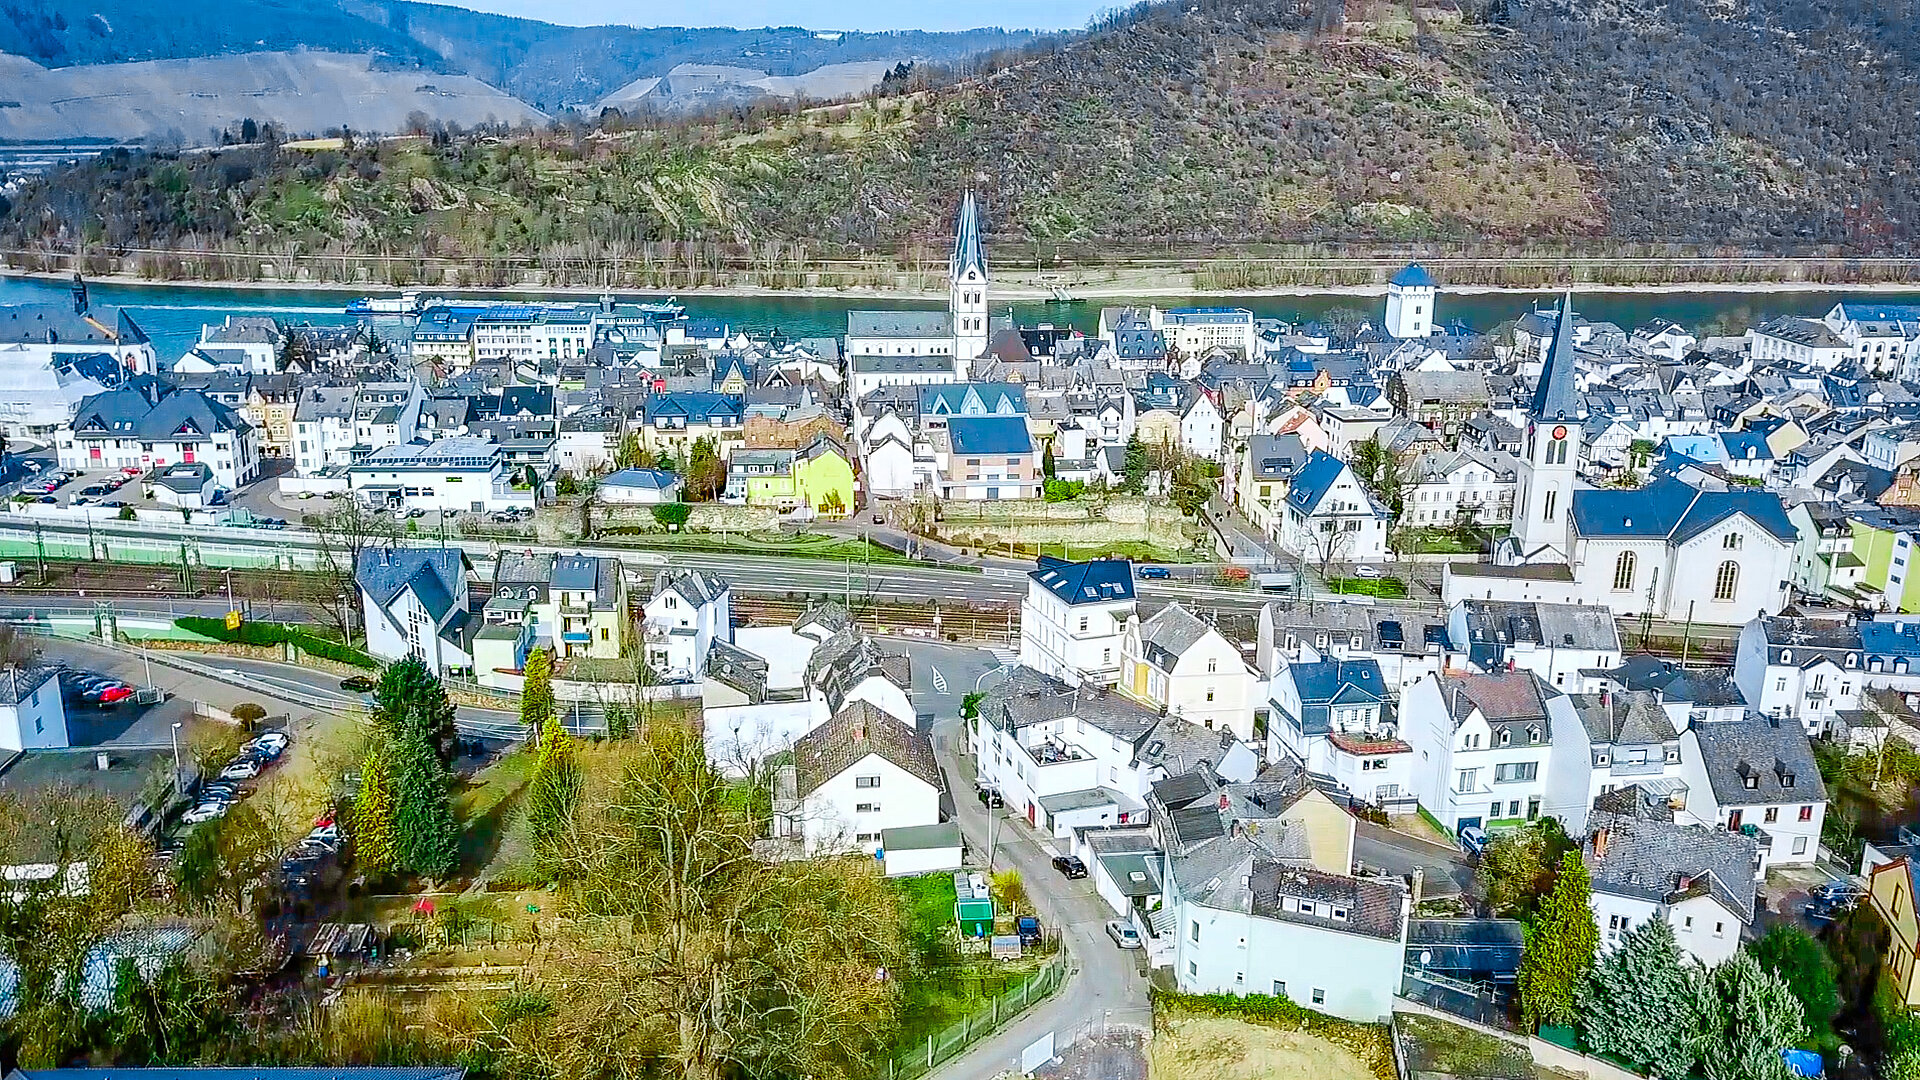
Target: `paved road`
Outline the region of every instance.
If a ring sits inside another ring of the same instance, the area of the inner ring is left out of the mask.
[[[974,769],[964,754],[965,736],[957,714],[940,717],[934,728],[935,750],[955,794],[956,816],[971,851],[987,852],[988,813],[1001,815],[995,827],[994,866],[1018,868],[1044,924],[1057,927],[1076,968],[1062,988],[1000,1031],[935,1071],[929,1080],[985,1080],[1017,1067],[1021,1049],[1052,1031],[1057,1051],[1089,1033],[1114,1028],[1151,1029],[1151,1010],[1139,953],[1121,950],[1105,935],[1104,924],[1113,914],[1086,880],[1068,882],[1050,867],[1051,854],[1039,846],[1037,834],[1018,819],[1007,818],[1002,811],[988,811],[972,796]]]

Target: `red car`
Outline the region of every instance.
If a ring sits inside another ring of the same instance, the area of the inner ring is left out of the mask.
[[[125,686],[110,686],[101,691],[99,704],[103,706],[115,704],[122,700],[132,697],[135,692],[132,688]]]

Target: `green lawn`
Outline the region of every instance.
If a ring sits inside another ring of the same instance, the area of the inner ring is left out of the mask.
[[[1335,577],[1327,579],[1328,588],[1335,593],[1370,596],[1381,599],[1405,599],[1408,595],[1405,581],[1396,577],[1387,576],[1379,578]]]
[[[595,542],[611,546],[628,546],[650,550],[759,555],[898,565],[919,565],[918,561],[878,545],[857,539],[809,533],[791,534],[751,533],[747,534],[694,532],[676,534],[661,532],[623,532],[615,530],[596,538]]]
[[[530,853],[524,850],[524,837],[515,836],[518,809],[536,765],[536,755],[530,751],[520,750],[508,753],[478,773],[453,793],[454,817],[461,827],[460,862],[463,874],[488,876],[525,861]]]
[[[1411,552],[1426,554],[1478,554],[1484,550],[1485,545],[1478,537],[1464,538],[1454,530],[1435,528],[1420,528],[1408,530]]]
[[[1033,955],[1016,962],[995,963],[981,953],[963,955],[958,952],[953,910],[955,895],[951,874],[941,873],[892,880],[888,883],[899,895],[905,920],[903,931],[914,958],[910,970],[901,981],[903,997],[897,1046],[903,1052],[925,1044],[927,1037],[983,1009],[994,996],[1013,989],[1040,967],[1041,958]]]

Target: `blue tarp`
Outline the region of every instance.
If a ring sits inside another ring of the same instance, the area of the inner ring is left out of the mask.
[[[1791,1073],[1797,1076],[1809,1078],[1817,1078],[1823,1075],[1823,1061],[1821,1055],[1812,1051],[1793,1049],[1786,1049],[1781,1051],[1782,1058]]]

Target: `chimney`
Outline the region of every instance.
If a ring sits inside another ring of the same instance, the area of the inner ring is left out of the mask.
[[[95,762],[97,770],[103,772],[110,771],[111,765],[110,756],[108,752],[102,751],[95,754]]]

